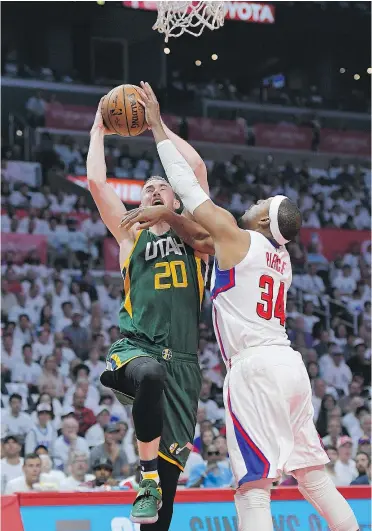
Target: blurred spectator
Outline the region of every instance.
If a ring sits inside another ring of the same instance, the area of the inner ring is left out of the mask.
[[[47,384],[41,388],[39,397],[36,403],[35,407],[35,411],[32,412],[31,417],[32,421],[35,425],[38,421],[37,409],[39,405],[46,405],[51,406],[54,418],[51,422],[56,432],[60,426],[60,418],[62,410],[61,402],[53,395],[54,387]],[[52,391],[52,394],[45,391]]]
[[[359,338],[354,341],[354,350],[355,354],[348,360],[348,365],[353,373],[362,375],[366,386],[369,386],[371,382],[371,360],[367,359],[366,346],[364,340]]]
[[[29,193],[29,186],[25,183],[20,183],[18,190],[14,190],[11,194],[9,198],[9,205],[19,208],[28,208],[29,206],[31,197]]]
[[[342,267],[342,271],[333,281],[333,287],[339,290],[341,296],[343,300],[347,301],[352,295],[356,288],[356,281],[352,275],[352,271],[350,265],[346,264]]]
[[[57,153],[60,159],[64,164],[67,171],[70,171],[73,166],[77,164],[82,165],[84,162],[81,154],[78,148],[73,139],[69,137],[62,138],[61,144],[56,144],[54,147],[55,152]]]
[[[68,230],[67,237],[68,237],[67,244],[69,250],[68,259],[68,265],[69,269],[80,268],[81,264],[84,262],[90,263],[91,258],[90,251],[89,241],[86,235],[81,232],[77,228],[77,221],[71,219],[67,221],[67,226]]]
[[[102,457],[95,461],[92,468],[94,474],[93,487],[112,486],[116,486],[118,483],[118,481],[112,477],[113,471],[113,465],[109,458]],[[121,486],[125,485],[130,487],[130,488],[134,488],[132,483],[127,485],[126,481],[131,483],[132,478],[127,478],[126,480],[121,482],[120,485]]]
[[[301,289],[306,292],[311,299],[315,306],[319,306],[319,299],[325,292],[325,288],[324,283],[320,276],[317,274],[318,270],[317,264],[309,264],[307,270],[307,274],[301,277]]]
[[[356,479],[351,482],[351,485],[371,485],[371,463],[370,456],[367,456],[369,461],[366,469],[366,473],[362,475],[359,475]]]
[[[72,314],[72,324],[68,326],[63,329],[64,336],[68,338],[72,342],[72,347],[78,357],[84,360],[87,356],[89,348],[89,335],[88,330],[80,325],[82,315],[79,310],[75,310]]]
[[[9,434],[2,440],[3,456],[1,460],[1,493],[3,494],[7,483],[12,480],[22,475],[23,459],[20,457],[22,448],[17,436]]]
[[[321,401],[321,405],[317,419],[316,423],[316,427],[320,437],[324,437],[327,433],[329,417],[330,413],[334,409],[336,405],[336,401],[332,395],[328,394],[324,394],[324,395]],[[322,379],[320,381],[324,383]]]
[[[15,328],[13,336],[14,341],[18,341],[20,344],[31,343],[33,339],[32,330],[32,325],[29,316],[26,314],[20,314],[18,318],[18,323]],[[30,307],[30,312],[32,316],[32,311]]]
[[[330,461],[325,465],[325,468],[327,473],[333,482],[336,486],[340,486],[341,485],[341,481],[339,477],[337,475],[335,469],[335,465],[337,461],[338,457],[338,452],[337,447],[329,445],[325,446],[325,450]]]
[[[65,396],[64,403],[64,407],[71,409],[73,398],[75,391],[79,389],[82,390],[85,396],[85,406],[94,411],[97,407],[99,400],[99,393],[97,389],[94,385],[90,384],[88,379],[89,369],[86,365],[82,364],[78,364],[74,370],[75,374],[83,374],[77,378],[76,385],[70,386]],[[87,371],[85,377],[84,374],[85,370]]]
[[[339,439],[337,449],[338,447],[338,458],[335,464],[335,473],[339,480],[339,486],[345,486],[350,485],[350,483],[358,476],[356,467],[355,462],[352,458],[352,438],[345,436]]]
[[[24,473],[21,476],[11,480],[6,484],[5,494],[8,495],[16,493],[33,491],[35,484],[39,483],[41,471],[41,460],[39,456],[33,453],[25,455],[22,471]]]
[[[22,396],[14,392],[9,398],[9,409],[3,413],[1,421],[3,426],[6,427],[8,433],[12,434],[17,436],[18,440],[23,444],[26,435],[32,427],[32,422],[30,416],[26,413],[21,411],[22,407]]]
[[[88,429],[94,425],[96,421],[95,415],[91,409],[85,407],[86,393],[80,388],[75,390],[73,397],[73,401],[72,408],[73,406],[74,415],[79,424],[79,428],[78,435],[84,437]]]
[[[1,362],[2,366],[10,372],[18,366],[18,364],[22,363],[22,359],[21,354],[19,349],[15,347],[12,334],[7,334],[7,333],[3,335],[2,342],[2,353]]]
[[[327,428],[327,435],[321,439],[325,446],[331,446],[337,448],[338,441],[342,434],[342,428],[340,420],[336,418],[329,418]]]
[[[17,300],[15,294],[10,291],[9,286],[9,282],[3,278],[1,284],[1,310],[2,320],[7,319],[10,309],[17,304]]]
[[[349,386],[352,380],[352,375],[351,371],[349,367],[345,362],[342,351],[338,346],[333,350],[331,363],[327,365],[326,369],[323,372],[323,377],[327,384],[333,386],[339,393],[341,397],[342,394],[347,395]]]
[[[48,454],[47,449],[40,444],[34,452],[40,457],[41,461],[40,490],[55,490],[59,491],[61,483],[66,479],[65,474],[61,471],[53,469],[53,464],[52,460]]]
[[[364,452],[368,454],[369,455],[371,455],[371,437],[361,437],[358,441],[358,452]]]
[[[85,363],[90,370],[89,376],[89,380],[91,383],[96,385],[99,384],[99,378],[102,373],[106,368],[106,364],[100,360],[100,352],[96,349],[92,348],[89,353],[88,359]]]
[[[364,400],[359,396],[354,396],[350,402],[348,409],[348,413],[343,417],[342,422],[343,425],[347,430],[353,441],[354,447],[356,448],[358,440],[363,436],[363,432],[360,421],[356,414],[357,410],[360,415],[360,408],[364,405]]]
[[[75,418],[69,416],[62,421],[62,434],[57,439],[54,446],[53,453],[55,457],[55,461],[58,469],[64,470],[67,467],[70,451],[77,451],[82,452],[89,456],[89,448],[85,439],[78,436],[79,425]]]
[[[93,464],[98,460],[102,458],[110,459],[113,465],[113,478],[118,479],[128,476],[129,468],[127,457],[116,441],[116,436],[119,431],[116,424],[110,424],[104,428],[104,443],[92,449],[91,454],[90,464],[91,471],[93,468]]]
[[[306,300],[304,304],[303,321],[304,319],[304,331],[309,334],[312,334],[314,325],[320,321],[319,317],[315,315],[314,314],[314,306],[312,301],[310,300]]]
[[[364,452],[358,452],[355,459],[356,463],[356,467],[358,472],[358,478],[365,475],[371,463],[371,456]]]
[[[47,102],[45,100],[41,91],[39,91],[34,95],[29,98],[26,104],[27,116],[29,124],[33,127],[44,127],[45,115],[47,106]]]
[[[204,457],[206,460],[204,463],[196,465],[191,469],[189,479],[187,483],[187,487],[194,488],[204,487],[205,488],[227,488],[233,485],[233,476],[229,465],[221,461],[219,452],[214,444],[211,444],[206,451]]]
[[[62,482],[60,487],[61,491],[72,491],[79,490],[79,487],[88,486],[88,482],[93,481],[96,477],[93,475],[88,473],[89,465],[88,461],[88,457],[86,453],[74,450],[69,454],[68,466],[67,470],[69,471],[70,475]]]
[[[33,360],[43,364],[46,357],[52,354],[53,348],[53,343],[51,339],[50,334],[46,329],[41,329],[38,333],[37,340],[33,344]]]
[[[55,397],[62,397],[65,391],[64,386],[63,377],[59,373],[57,366],[56,359],[54,355],[49,355],[44,360],[42,373],[39,379],[38,385],[41,389],[45,383],[49,383],[48,384],[53,386],[55,390]]]
[[[51,450],[54,446],[57,435],[55,430],[51,422],[54,418],[52,406],[49,404],[39,404],[36,409],[38,420],[31,428],[26,437],[25,442],[25,453],[34,453],[37,446],[41,445]]]
[[[101,219],[98,211],[95,209],[91,211],[91,217],[83,221],[80,228],[81,230],[93,244],[97,246],[97,251],[100,252],[102,251],[102,243],[103,239],[107,234],[107,230]]]
[[[222,435],[219,435],[214,439],[214,443],[219,453],[220,459],[221,459],[221,463],[225,462],[228,466],[229,461],[228,456],[228,450],[227,446],[226,437]]]
[[[318,378],[319,378],[320,372],[319,365],[316,361],[312,361],[307,364],[307,370],[309,377],[311,383]]]
[[[8,316],[9,321],[16,322],[18,322],[19,318],[23,315],[26,315],[29,319],[32,314],[31,309],[27,307],[26,302],[26,296],[24,292],[21,292],[17,294],[17,298],[18,304],[11,309]]]
[[[214,423],[218,420],[222,420],[224,417],[224,413],[218,407],[215,401],[210,398],[211,394],[212,382],[207,379],[203,379],[200,393],[199,402],[199,406],[204,408],[208,419]]]
[[[90,448],[91,447],[95,447],[104,444],[105,439],[104,434],[104,428],[109,425],[110,419],[110,414],[109,409],[103,405],[98,407],[96,411],[96,420],[97,422],[88,429],[85,435],[85,438]]]
[[[25,343],[22,348],[23,361],[17,363],[14,367],[12,371],[12,382],[19,383],[24,383],[28,385],[30,392],[35,392],[37,386],[42,372],[40,365],[33,361],[33,352],[31,344]]]

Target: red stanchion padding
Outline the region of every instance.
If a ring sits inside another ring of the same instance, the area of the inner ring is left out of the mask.
[[[21,519],[19,502],[18,500],[18,496],[14,495],[10,496],[1,496],[1,528],[5,531],[6,530],[19,531],[24,531],[23,524]]]

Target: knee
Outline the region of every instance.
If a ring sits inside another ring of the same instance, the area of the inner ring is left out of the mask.
[[[114,382],[114,378],[113,371],[111,371],[105,370],[100,376],[100,381],[103,386],[107,387],[112,388]]]
[[[241,508],[246,510],[255,508],[268,509],[270,508],[270,488],[248,488],[243,491],[238,490],[235,495],[235,499],[237,506],[241,507]]]
[[[318,466],[314,467],[309,467],[297,470],[291,473],[297,481],[300,489],[313,490],[320,490],[326,486],[328,482],[332,482],[327,474],[326,474],[324,466]]]
[[[161,364],[154,360],[151,360],[151,362],[145,363],[140,369],[138,377],[138,382],[139,386],[144,386],[155,390],[159,390],[164,388],[166,377],[166,370]]]

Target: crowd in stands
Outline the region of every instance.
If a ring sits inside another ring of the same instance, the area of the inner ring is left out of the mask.
[[[99,376],[105,368],[105,356],[110,345],[120,337],[117,317],[121,301],[121,288],[116,276],[103,271],[102,246],[107,234],[97,212],[88,208],[82,196],[51,192],[47,184],[36,190],[15,180],[6,167],[11,155],[2,160],[2,233],[41,234],[48,238],[48,258],[45,265],[34,252],[18,264],[14,251],[3,252],[1,298],[2,338],[1,383],[2,492],[45,490],[76,490],[118,488],[137,488],[139,479],[138,455],[130,408],[120,405],[111,392],[100,384]],[[288,244],[293,266],[293,284],[288,297],[286,327],[293,347],[300,351],[306,364],[313,389],[314,420],[330,459],[327,469],[336,485],[367,484],[371,482],[371,409],[371,331],[370,250],[355,243],[345,255],[328,261],[316,237],[308,248],[299,240]],[[323,227],[365,229],[370,225],[369,171],[357,165],[343,165],[334,159],[324,170],[309,168],[305,161],[298,169],[289,163],[279,168],[269,156],[266,163],[254,167],[240,156],[224,164],[207,161],[212,196],[216,202],[237,215],[261,197],[284,193],[299,204],[303,214],[305,227],[316,228]],[[209,294],[207,289],[200,326],[199,360],[204,374],[193,450],[179,484],[186,487],[228,487],[234,485],[226,444],[222,386],[225,371],[213,332]],[[109,175],[142,179],[162,172],[159,163],[147,154],[136,158],[108,143],[106,150]],[[64,173],[82,170],[87,152],[67,139],[38,152],[39,161],[51,160]],[[292,477],[282,477],[284,485],[293,482]]]

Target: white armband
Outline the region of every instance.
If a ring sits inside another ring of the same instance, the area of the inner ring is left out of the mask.
[[[201,187],[193,171],[185,159],[169,139],[161,141],[157,144],[157,148],[160,159],[166,173],[168,179],[175,193],[177,193],[183,202],[185,209],[192,214],[194,210],[206,201],[210,199],[206,193]]]

